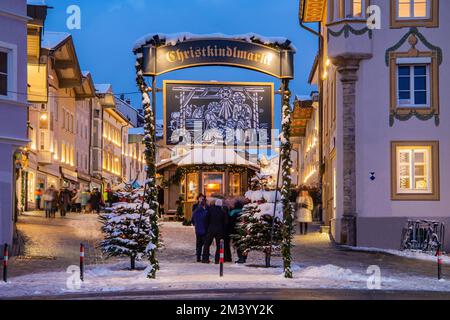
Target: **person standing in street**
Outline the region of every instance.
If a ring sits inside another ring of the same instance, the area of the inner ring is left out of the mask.
[[[312,211],[314,207],[313,199],[312,198],[307,190],[302,190],[297,200],[297,207],[296,214],[298,223],[299,221],[300,235],[306,235],[308,231],[308,224],[313,222],[312,215]]]
[[[202,262],[202,254],[205,244],[206,240],[207,228],[207,222],[208,212],[205,197],[193,213],[192,219],[191,221],[195,228],[196,238],[196,250],[197,262]]]
[[[207,232],[206,241],[203,252],[202,263],[209,263],[210,249],[211,244],[215,240],[216,244],[215,261],[216,264],[219,264],[220,252],[220,240],[224,239],[225,234],[228,222],[228,215],[223,209],[223,199],[217,199],[214,205],[208,206],[207,225],[208,225]]]
[[[98,213],[100,213],[100,206],[102,202],[102,195],[99,191],[98,188],[94,188],[91,194],[90,199],[90,203],[92,211],[94,211]]]

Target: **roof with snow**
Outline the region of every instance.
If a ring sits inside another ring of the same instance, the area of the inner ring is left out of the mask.
[[[47,6],[45,0],[27,0],[27,5],[38,6]]]
[[[56,49],[64,43],[67,39],[71,37],[72,36],[68,33],[60,32],[53,32],[47,31],[43,33],[41,47],[50,50],[54,50]]]
[[[195,34],[187,32],[180,33],[168,34],[159,33],[146,35],[135,42],[133,49],[134,52],[140,49],[140,48],[149,44],[158,45],[169,45],[173,46],[180,42],[191,40],[196,40],[210,38],[216,38],[245,41],[251,43],[255,43],[275,47],[275,48],[291,50],[295,52],[296,50],[295,46],[291,42],[291,41],[284,37],[267,37],[259,35],[260,34],[251,33],[235,35],[227,35],[219,33],[207,34]]]
[[[111,92],[112,92],[112,85],[110,84],[95,84],[95,87],[96,93],[101,94],[105,94]]]
[[[157,169],[159,170],[173,164],[179,166],[202,165],[232,165],[249,167],[254,170],[259,170],[260,167],[258,163],[248,160],[241,156],[233,149],[221,148],[202,148],[198,147],[191,150],[186,154],[170,159],[166,159],[157,164]]]

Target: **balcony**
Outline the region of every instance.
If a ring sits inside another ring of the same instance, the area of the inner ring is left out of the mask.
[[[37,159],[39,164],[42,165],[48,165],[53,163],[53,156],[51,152],[49,151],[39,151],[38,154]]]
[[[327,25],[328,48],[328,54],[331,58],[343,56],[354,56],[364,58],[368,58],[372,56],[373,50],[373,31],[368,28],[364,20],[348,19],[344,19]]]

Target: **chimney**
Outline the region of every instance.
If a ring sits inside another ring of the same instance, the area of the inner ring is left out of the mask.
[[[127,104],[131,105],[131,99],[129,98],[127,98],[126,101]]]
[[[121,93],[120,98],[123,102],[125,100],[125,96],[126,95],[122,94]]]

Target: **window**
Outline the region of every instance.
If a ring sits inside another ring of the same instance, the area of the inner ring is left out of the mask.
[[[429,65],[398,65],[398,106],[400,107],[404,106],[411,107],[430,107],[429,99],[430,100],[429,88],[430,86],[429,69]]]
[[[353,17],[364,17],[364,15],[363,4],[364,0],[353,0],[352,13]]]
[[[203,188],[204,194],[207,198],[216,196],[217,195],[223,195],[224,193],[223,187],[224,181],[223,173],[204,173],[203,176]]]
[[[196,173],[189,173],[188,175],[187,173],[186,189],[187,193],[186,196],[186,200],[189,201],[195,201],[197,196],[198,196],[198,174]]]
[[[439,200],[439,159],[438,142],[392,142],[392,170],[393,174],[392,181],[392,196],[393,200]]]
[[[417,57],[416,54],[392,52],[390,54],[390,88],[391,100],[390,115],[406,116],[413,113],[418,115],[431,117],[439,115],[439,78],[437,52],[420,52]]]
[[[3,51],[2,52],[0,48],[0,95],[4,96],[8,96],[8,89],[9,91],[8,84],[8,52]]]
[[[439,0],[391,0],[391,28],[414,27],[439,27]]]
[[[240,173],[231,173],[229,176],[229,194],[232,196],[239,196],[241,193],[241,177]]]
[[[429,16],[429,0],[398,0],[397,5],[398,12],[397,15],[398,18],[425,18]]]

